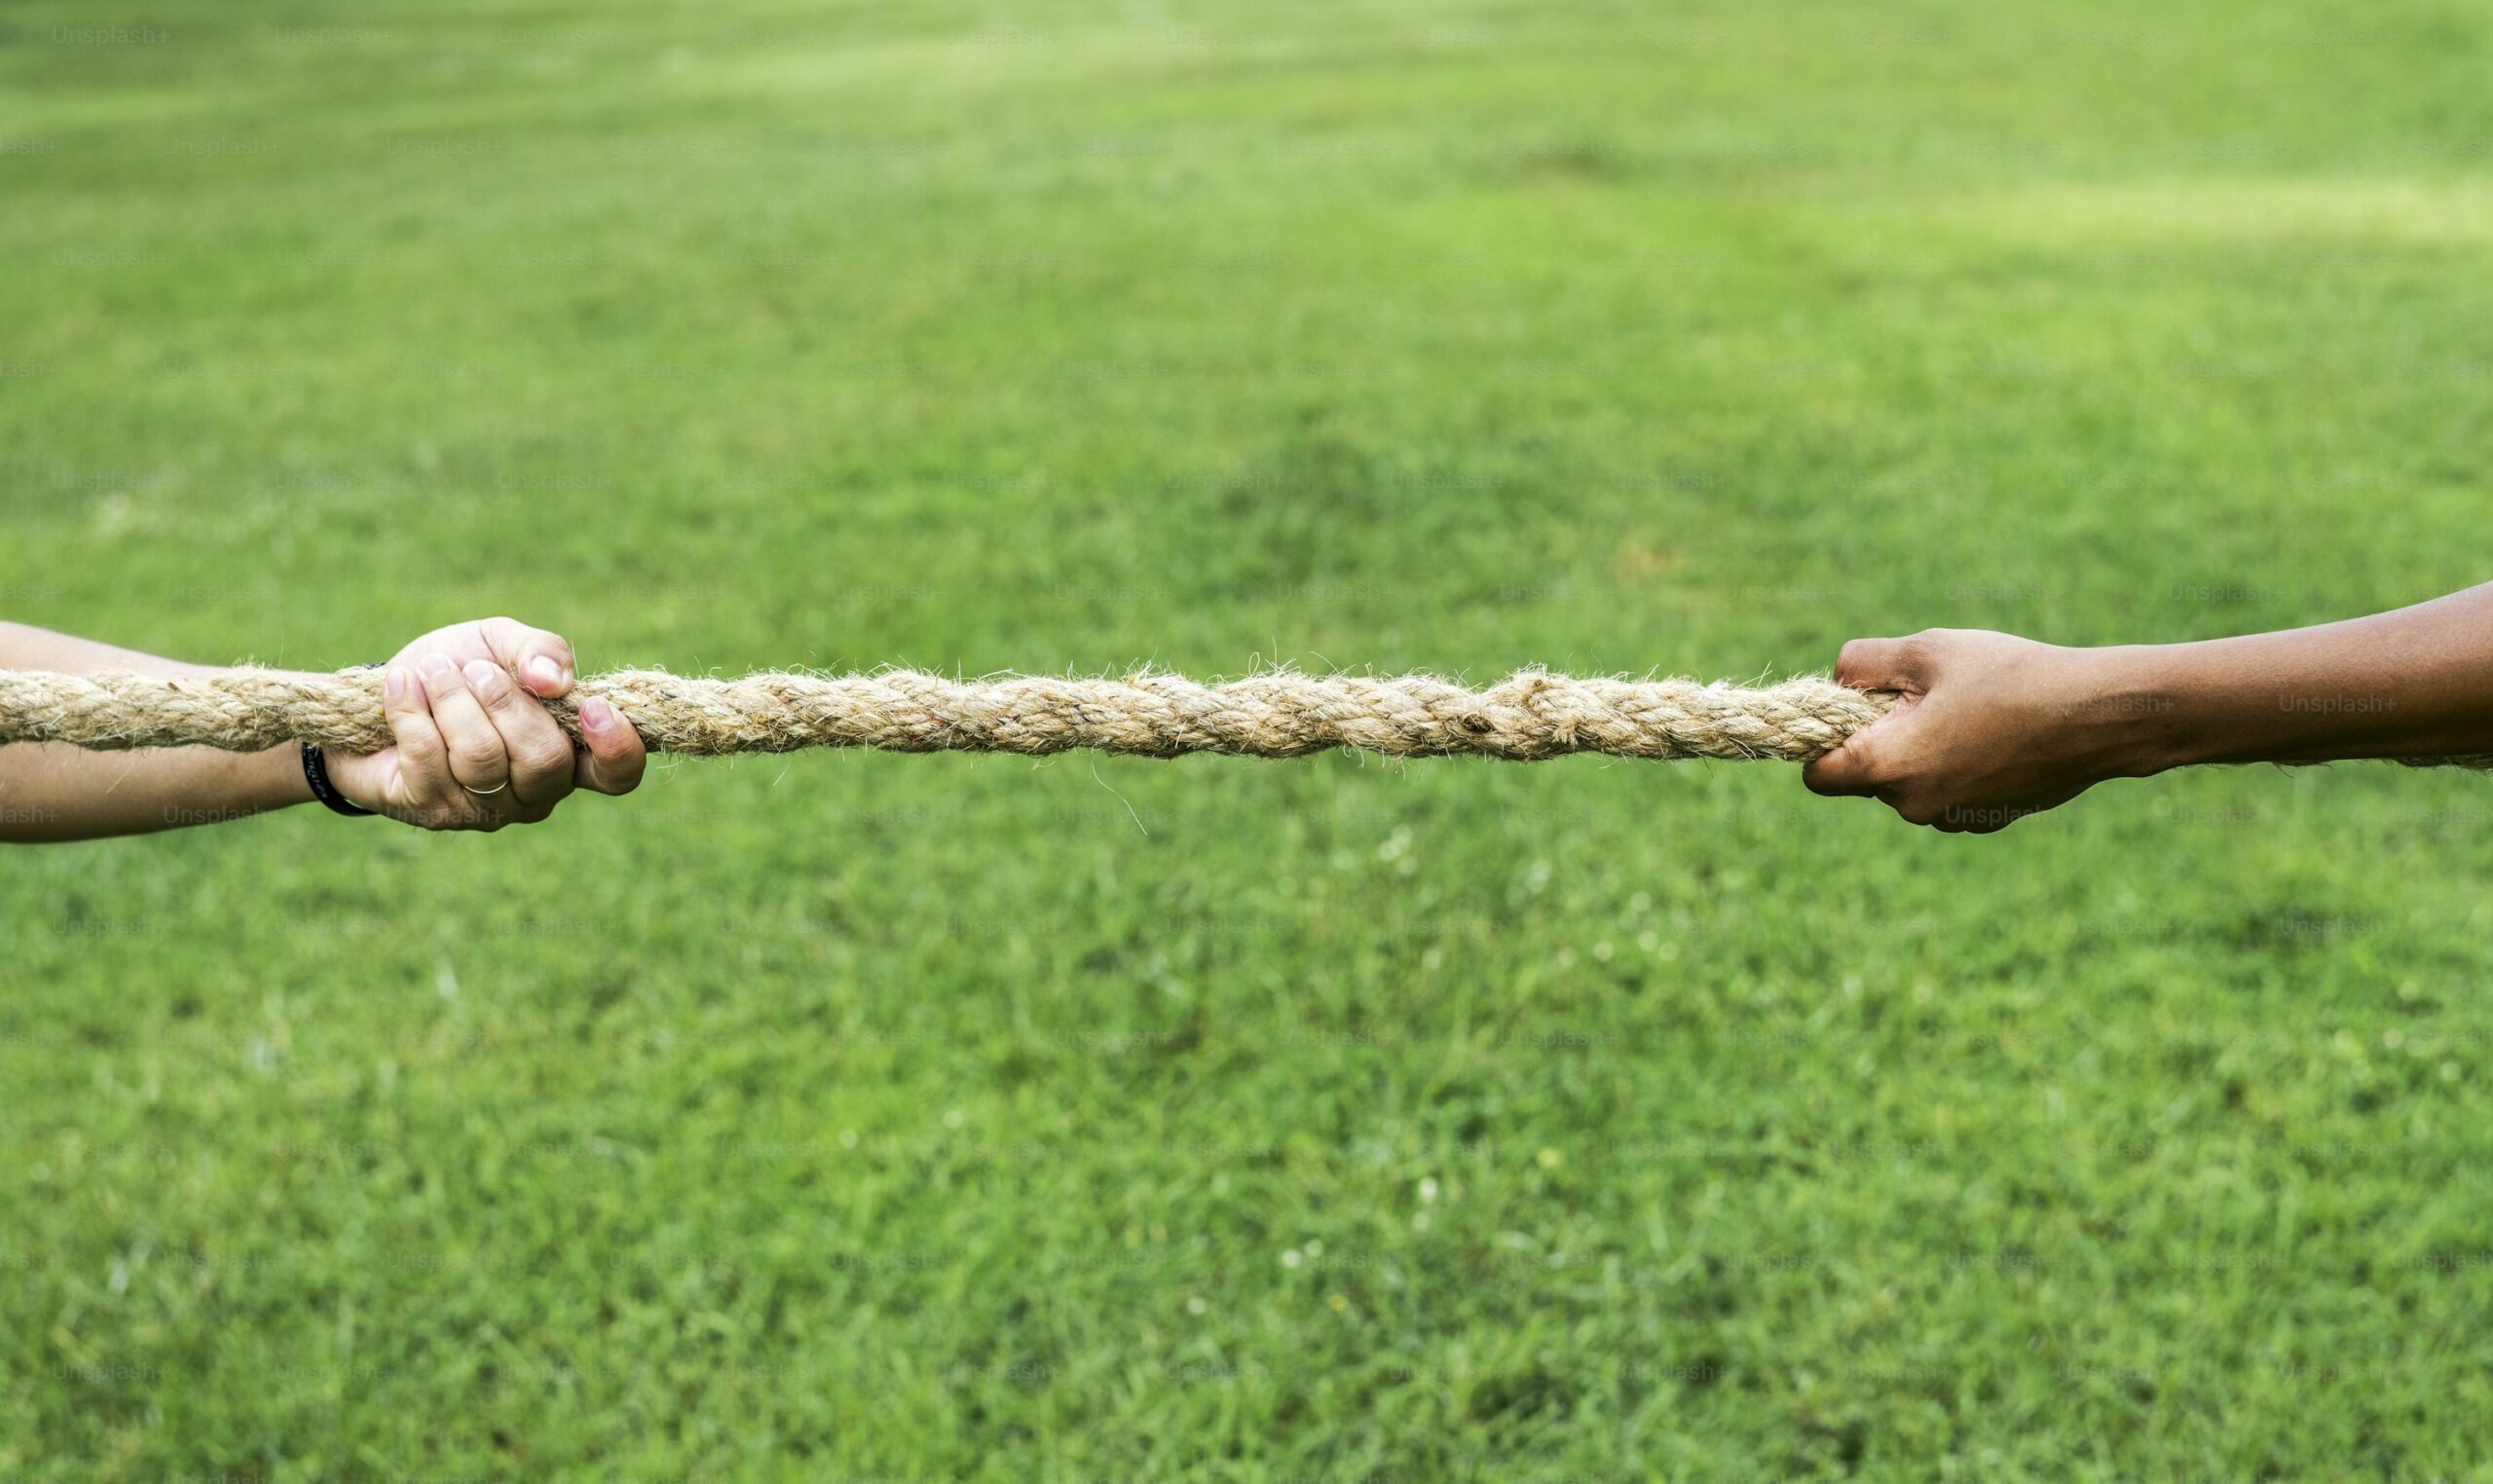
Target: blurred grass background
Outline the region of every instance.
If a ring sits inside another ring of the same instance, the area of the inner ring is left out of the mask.
[[[1991,839],[1932,836],[1770,767],[808,756],[658,766],[639,796],[486,839],[345,824],[315,810],[165,837],[0,854],[0,1476],[15,1479],[1527,1479],[2482,1477],[2493,1249],[2484,1239],[2486,783],[2385,767],[2206,771],[2112,787]],[[2480,580],[2493,301],[2487,14],[2464,5],[1685,4],[215,6],[169,0],[123,15],[35,0],[0,19],[0,615],[194,659],[326,667],[379,657],[436,623],[505,611],[572,636],[587,666],[1244,671],[1256,665],[1761,675],[1825,667],[1844,638],[1955,624],[2079,644],[2213,636],[2370,612]]]

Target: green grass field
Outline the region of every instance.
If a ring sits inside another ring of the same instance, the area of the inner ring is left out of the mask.
[[[487,839],[295,812],[158,838],[0,853],[0,1479],[1112,1481],[2489,1478],[2493,783],[2384,766],[2204,771],[2111,787],[1991,839],[1915,832],[1871,803],[1812,798],[1790,766],[812,756],[658,764],[641,793]],[[1845,638],[1953,624],[2083,643],[2214,636],[2378,610],[2483,579],[2493,386],[2493,15],[2465,5],[1598,4],[1012,6],[78,6],[36,0],[0,21],[0,615],[195,659],[327,667],[381,657],[433,624],[506,611],[573,637],[586,666],[1243,672],[1260,665],[1759,675],[1824,668]]]

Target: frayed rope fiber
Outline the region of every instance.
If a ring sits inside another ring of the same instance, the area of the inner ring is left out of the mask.
[[[578,701],[602,696],[632,722],[651,750],[688,755],[784,752],[816,747],[862,747],[904,752],[983,751],[1039,755],[1081,749],[1160,757],[1198,753],[1287,759],[1342,747],[1396,756],[1473,755],[1524,761],[1584,752],[1649,759],[1815,759],[1889,711],[1895,697],[1806,677],[1758,688],[1672,680],[1574,679],[1528,669],[1483,690],[1424,675],[1379,678],[1273,672],[1209,686],[1153,671],[1112,680],[1018,676],[963,682],[908,670],[833,677],[770,672],[726,681],[636,669],[581,678],[570,694],[544,704],[577,742]],[[253,752],[296,740],[363,754],[391,746],[377,670],[310,674],[245,668],[177,679],[106,671],[80,675],[0,670],[0,743],[50,741],[99,751],[186,745]]]

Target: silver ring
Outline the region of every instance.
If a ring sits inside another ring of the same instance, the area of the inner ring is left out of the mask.
[[[474,797],[491,797],[499,794],[509,788],[509,781],[506,777],[504,782],[489,790],[477,790],[461,783],[461,788]]]

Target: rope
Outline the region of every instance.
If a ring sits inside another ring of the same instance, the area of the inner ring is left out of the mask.
[[[567,696],[543,703],[577,742],[578,700],[602,696],[633,723],[650,749],[691,756],[860,746],[900,752],[971,751],[1048,754],[1082,748],[1164,758],[1196,752],[1286,759],[1341,746],[1395,756],[1476,755],[1523,761],[1587,752],[1628,757],[1812,760],[1887,712],[1895,698],[1806,677],[1756,689],[1680,680],[1572,679],[1528,669],[1481,691],[1421,674],[1389,679],[1271,672],[1213,686],[1151,671],[1115,679],[1000,678],[964,683],[911,670],[831,677],[774,672],[726,681],[634,669],[582,678]],[[198,745],[247,753],[297,740],[364,754],[391,746],[376,670],[314,674],[246,668],[190,677],[0,671],[0,743],[57,742],[94,750]]]

